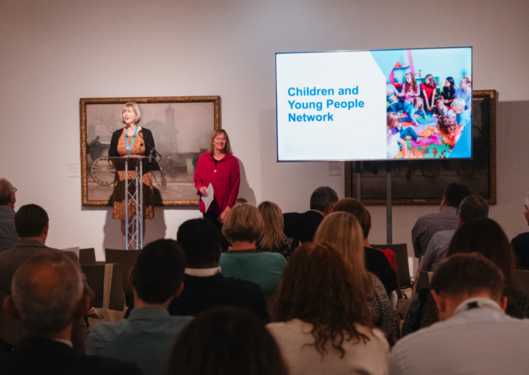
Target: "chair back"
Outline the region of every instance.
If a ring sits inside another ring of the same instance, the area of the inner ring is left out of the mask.
[[[95,250],[94,248],[87,248],[85,249],[80,249],[79,252],[79,260],[80,264],[94,264],[96,263]]]
[[[105,249],[106,263],[116,263],[121,266],[122,278],[122,283],[125,296],[129,297],[133,297],[133,289],[132,285],[128,282],[128,277],[130,269],[133,268],[139,255],[142,250],[125,250],[109,249]]]
[[[408,257],[407,244],[403,243],[405,244],[370,245],[374,248],[381,249],[388,249],[392,250],[396,254],[396,258],[400,288],[403,289],[410,287],[412,284],[410,275],[409,270]]]
[[[20,321],[16,320],[10,316],[7,312],[3,307],[3,301],[9,294],[3,291],[0,291],[0,340],[9,345],[15,347],[20,343],[24,336],[24,332]]]
[[[80,265],[86,277],[88,285],[96,296],[92,302],[93,307],[100,308],[106,308],[112,310],[122,311],[125,304],[125,299],[122,282],[121,268],[119,264],[94,264],[90,265]]]
[[[529,271],[525,270],[516,270],[516,284],[518,289],[529,295]]]

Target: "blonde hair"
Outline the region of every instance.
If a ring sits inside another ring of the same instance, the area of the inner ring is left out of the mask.
[[[262,250],[270,250],[280,248],[287,238],[284,233],[284,221],[282,212],[279,206],[272,202],[266,201],[258,204],[258,209],[263,219],[264,227],[263,235],[258,244],[257,247]]]
[[[230,243],[237,242],[247,242],[252,243],[260,240],[262,236],[264,228],[263,220],[258,210],[253,206],[246,203],[242,203],[234,206],[230,211],[224,224],[222,229],[222,233]]]
[[[454,99],[451,105],[451,108],[454,109],[459,110],[463,110],[465,107],[465,102],[464,100],[460,98],[455,98],[457,99]]]
[[[131,108],[134,110],[136,117],[135,124],[138,124],[141,120],[141,115],[139,107],[137,103],[133,102],[126,102],[122,108],[122,122],[125,123],[125,122],[123,119],[123,113],[127,108]]]
[[[372,295],[373,289],[372,283],[369,278],[368,273],[365,267],[365,257],[363,232],[358,220],[352,214],[345,212],[334,212],[327,216],[320,224],[315,234],[314,239],[314,243],[326,243],[332,246],[345,255],[353,267],[354,273],[353,277],[356,279],[355,285],[363,285],[368,295]]]
[[[216,129],[214,132],[210,142],[209,151],[209,152],[212,156],[214,153],[214,140],[218,135],[223,134],[226,140],[226,144],[224,150],[224,154],[228,154],[231,155],[233,154],[228,134],[227,133],[224,129]]]

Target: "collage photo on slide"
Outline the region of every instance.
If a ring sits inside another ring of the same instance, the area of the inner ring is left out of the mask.
[[[471,158],[472,129],[471,112],[472,99],[471,58],[471,48],[445,48],[443,49],[428,49],[381,51],[370,51],[386,78],[387,138],[387,159],[424,159]]]

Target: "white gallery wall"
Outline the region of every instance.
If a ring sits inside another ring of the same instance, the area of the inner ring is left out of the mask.
[[[328,163],[276,163],[274,52],[460,46],[474,46],[473,89],[496,89],[499,94],[497,121],[497,180],[498,204],[491,208],[491,216],[500,223],[510,237],[527,230],[523,215],[523,199],[529,188],[528,162],[529,158],[529,42],[529,2],[477,0],[430,2],[422,0],[391,1],[315,0],[224,1],[186,0],[101,0],[77,1],[1,0],[0,8],[0,177],[6,177],[19,189],[17,206],[33,202],[43,206],[50,216],[49,246],[60,248],[76,246],[96,248],[98,259],[103,260],[103,247],[120,247],[119,223],[110,218],[110,207],[81,208],[81,179],[68,177],[68,165],[80,161],[79,98],[220,95],[222,102],[222,126],[229,132],[235,154],[242,162],[243,181],[241,195],[254,204],[264,200],[275,201],[286,211],[307,211],[310,193],[319,185],[329,185],[344,197],[344,176],[329,176]],[[187,219],[201,216],[195,208],[157,208],[155,221],[147,222],[147,241],[162,237],[175,238],[178,226]],[[394,242],[411,242],[411,229],[417,216],[437,210],[437,207],[394,207]],[[373,217],[372,243],[385,243],[385,207],[369,207]]]

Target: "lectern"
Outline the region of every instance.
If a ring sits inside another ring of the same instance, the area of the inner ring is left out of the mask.
[[[125,196],[125,233],[126,250],[133,249],[142,249],[143,247],[143,174],[152,171],[159,171],[160,167],[154,158],[144,157],[130,157],[111,157],[110,160],[117,171],[125,171]],[[136,208],[134,216],[129,221],[129,210],[134,204]],[[129,171],[135,171],[135,177],[129,180],[128,175]]]

